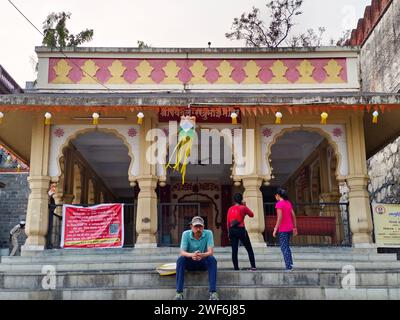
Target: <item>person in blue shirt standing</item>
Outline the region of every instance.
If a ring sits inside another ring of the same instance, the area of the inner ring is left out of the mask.
[[[215,259],[213,250],[214,246],[213,234],[212,231],[204,229],[204,221],[201,217],[197,216],[192,218],[191,225],[191,229],[183,232],[180,247],[180,256],[177,261],[176,272],[176,293],[175,300],[183,300],[184,276],[185,270],[192,271],[203,271],[208,270],[209,284],[209,300],[220,300],[216,291],[217,273],[217,260]]]

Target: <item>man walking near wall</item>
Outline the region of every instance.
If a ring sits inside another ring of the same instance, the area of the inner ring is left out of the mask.
[[[18,236],[22,234],[22,233],[25,234],[25,221],[21,220],[20,223],[13,227],[13,228],[10,232],[10,245],[12,245],[12,249],[10,248],[11,251],[10,256],[14,256],[16,253],[18,249]]]

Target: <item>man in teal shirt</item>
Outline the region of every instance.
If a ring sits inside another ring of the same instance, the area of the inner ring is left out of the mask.
[[[183,232],[180,249],[181,249],[180,256],[177,261],[176,274],[176,292],[175,300],[183,300],[184,275],[185,270],[192,271],[203,271],[208,270],[209,284],[209,289],[210,293],[209,300],[219,300],[218,295],[216,292],[217,268],[217,262],[214,256],[213,248],[214,246],[213,233],[209,230],[204,230],[204,221],[201,217],[197,216],[191,220],[191,229]]]

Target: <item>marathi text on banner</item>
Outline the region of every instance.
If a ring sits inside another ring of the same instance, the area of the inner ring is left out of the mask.
[[[70,205],[63,205],[63,221],[62,232],[61,247],[66,248],[116,248],[123,246],[124,238],[123,213],[123,204],[103,204],[91,207],[85,207]]]
[[[390,204],[373,204],[373,213],[375,236],[375,241],[378,245],[387,246],[395,246],[400,247],[400,205]]]

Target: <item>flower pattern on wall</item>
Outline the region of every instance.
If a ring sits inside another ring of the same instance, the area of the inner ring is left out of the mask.
[[[269,137],[272,135],[272,130],[269,128],[267,128],[263,130],[263,136],[268,138]]]
[[[54,135],[59,138],[63,137],[65,133],[63,129],[62,128],[58,128],[54,130]]]
[[[130,137],[135,137],[137,134],[137,130],[134,128],[130,128],[128,131],[129,138]]]
[[[338,138],[342,137],[343,133],[342,129],[340,128],[336,128],[334,129],[333,130],[333,136],[337,138]]]

